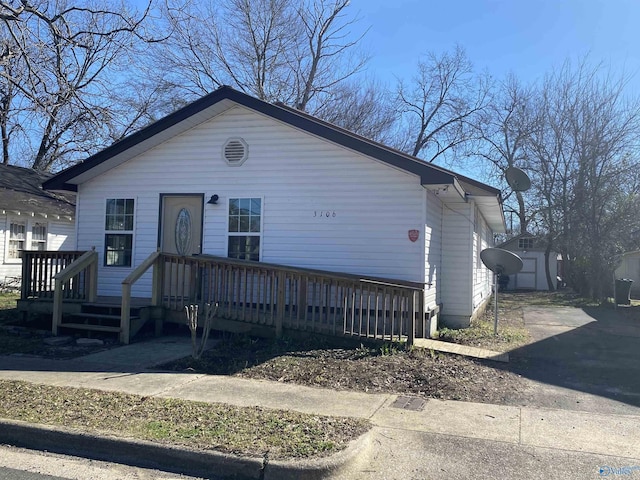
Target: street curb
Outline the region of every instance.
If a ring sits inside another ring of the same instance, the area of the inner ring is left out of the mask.
[[[224,478],[243,480],[254,479],[258,480],[321,479],[345,469],[366,452],[370,445],[370,431],[349,443],[347,448],[329,457],[312,459],[276,460],[266,460],[261,457],[246,457],[219,452],[193,449],[187,447],[86,432],[81,430],[5,419],[0,419],[0,444],[7,444],[19,447],[124,464],[137,467],[155,469],[168,472],[208,478],[213,473]]]
[[[371,446],[371,429],[356,439],[350,442],[346,449],[328,457],[322,458],[291,460],[267,460],[265,467],[263,480],[298,480],[303,478],[306,480],[317,480],[324,479],[342,472],[352,466],[368,453]]]

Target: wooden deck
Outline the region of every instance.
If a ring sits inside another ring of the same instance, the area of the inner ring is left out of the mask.
[[[219,306],[213,328],[222,330],[266,332],[280,337],[285,329],[339,336],[347,336],[389,341],[405,341],[410,343],[428,333],[424,303],[424,286],[418,283],[307,269],[203,255],[188,257],[156,252],[135,269],[122,283],[122,297],[97,297],[97,254],[93,252],[72,252],[75,260],[64,260],[65,266],[58,270],[59,260],[48,252],[29,252],[29,260],[22,274],[26,284],[18,307],[31,311],[51,312],[53,316],[52,329],[55,335],[58,329],[70,324],[68,317],[90,314],[93,306],[107,310],[101,317],[120,315],[118,330],[122,343],[127,343],[145,320],[156,320],[156,331],[160,330],[162,321],[185,323],[184,306],[210,304]],[[153,275],[152,298],[132,298],[132,291],[137,280],[150,269]],[[54,273],[50,280],[44,272]],[[144,310],[146,319],[137,315]]]

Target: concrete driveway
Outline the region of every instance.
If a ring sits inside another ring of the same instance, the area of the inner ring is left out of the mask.
[[[525,325],[532,337],[532,343],[510,352],[512,362],[508,368],[528,379],[529,388],[516,403],[542,407],[584,410],[596,412],[638,414],[640,406],[640,309],[622,307],[617,310],[598,308],[548,307],[531,306],[523,308]]]

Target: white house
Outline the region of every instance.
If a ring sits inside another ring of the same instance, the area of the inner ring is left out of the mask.
[[[500,194],[497,189],[387,147],[293,109],[267,103],[227,87],[223,87],[51,178],[44,186],[49,190],[77,192],[77,250],[96,248],[99,255],[98,295],[121,295],[121,281],[155,251],[224,256],[278,264],[417,282],[426,286],[425,306],[448,325],[466,326],[491,294],[491,275],[480,260],[479,251],[493,245],[493,234],[505,230]],[[134,295],[149,297],[152,279],[149,273],[134,285]]]
[[[74,194],[62,194],[42,190],[42,182],[48,179],[51,175],[20,167],[0,164],[0,285],[19,288],[22,267],[21,250],[36,250],[43,251],[70,250],[75,248]]]
[[[513,290],[513,289],[540,290],[549,290],[545,267],[545,251],[546,247],[540,238],[528,233],[523,233],[503,243],[498,247],[517,254],[523,260],[523,268],[519,273],[510,276],[510,280],[507,288]],[[549,267],[551,279],[556,284],[558,273],[558,252],[552,251],[549,256]]]

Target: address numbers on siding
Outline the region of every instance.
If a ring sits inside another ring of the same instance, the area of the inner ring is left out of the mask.
[[[313,217],[320,218],[331,218],[336,217],[336,212],[334,211],[319,211],[317,210],[313,212]]]

